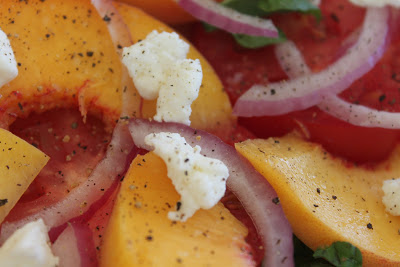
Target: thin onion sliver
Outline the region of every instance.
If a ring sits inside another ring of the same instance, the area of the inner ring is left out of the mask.
[[[320,103],[323,101],[325,95],[332,94],[337,94],[348,88],[353,82],[372,69],[385,52],[387,45],[389,28],[388,30],[389,8],[368,8],[366,16],[359,37],[356,43],[348,49],[344,55],[334,63],[321,72],[305,75],[286,81],[268,84],[267,86],[261,85],[255,85],[239,98],[234,108],[234,114],[240,116],[246,117],[279,115],[298,110],[302,110]]]
[[[195,17],[210,24],[232,33],[237,33],[255,36],[262,36],[266,37],[277,38],[279,35],[278,31],[271,20],[251,16],[240,13],[234,10],[221,5],[211,0],[177,0],[177,2],[182,8]]]
[[[152,133],[167,132],[171,132],[178,133],[185,138],[187,142],[193,146],[198,145],[201,147],[201,154],[213,158],[223,161],[228,168],[230,175],[227,180],[227,186],[236,196],[242,204],[246,211],[252,219],[257,230],[262,240],[265,251],[264,260],[264,266],[293,266],[293,244],[291,227],[284,214],[281,206],[276,204],[277,195],[272,187],[261,174],[260,174],[252,167],[250,163],[239,155],[234,148],[226,144],[217,137],[210,134],[204,131],[194,129],[182,124],[174,123],[162,123],[140,119],[134,119],[130,121],[129,128],[136,146],[149,150],[153,149],[144,143],[145,136]]]

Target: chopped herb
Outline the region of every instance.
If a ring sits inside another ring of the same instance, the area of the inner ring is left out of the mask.
[[[73,122],[71,125],[72,130],[73,129],[76,129],[78,127],[78,123],[77,122]]]
[[[373,227],[371,223],[368,223],[367,226],[367,228],[373,230]]]

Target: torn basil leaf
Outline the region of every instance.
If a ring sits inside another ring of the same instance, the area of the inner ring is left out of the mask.
[[[237,43],[241,45],[242,47],[254,49],[269,45],[281,43],[287,40],[283,32],[279,31],[279,37],[277,38],[262,37],[258,36],[253,36],[241,34],[233,34],[233,36]]]
[[[300,12],[313,15],[319,20],[321,17],[321,13],[318,7],[313,5],[307,0],[225,0],[220,4],[233,9],[241,13],[253,16],[261,17],[270,15],[274,13],[287,12]],[[232,34],[238,44],[246,48],[254,49],[269,45],[281,43],[287,40],[283,32],[279,31],[279,36],[276,38],[253,36],[242,34]],[[203,22],[206,31],[211,32],[218,28]]]
[[[333,265],[339,267],[362,267],[362,255],[359,249],[351,244],[347,242],[334,242],[330,247],[320,248],[315,251],[313,255],[314,258],[320,258],[324,259]]]

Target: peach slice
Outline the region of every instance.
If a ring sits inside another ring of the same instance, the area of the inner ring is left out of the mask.
[[[23,194],[31,183],[48,161],[49,157],[33,146],[10,132],[0,128],[0,223],[1,223]]]
[[[8,0],[1,3],[0,18],[0,27],[9,37],[18,65],[19,75],[11,82],[0,89],[0,112],[1,122],[0,127],[7,127],[16,116],[25,116],[31,111],[41,112],[58,107],[67,107],[79,104],[88,110],[101,112],[101,114],[112,115],[107,117],[113,125],[121,110],[121,93],[123,89],[121,83],[122,65],[116,48],[112,42],[105,19],[100,16],[89,0],[55,0],[51,1],[33,0],[28,1]]]
[[[120,1],[137,7],[142,9],[149,14],[157,18],[166,23],[173,24],[178,24],[190,22],[197,20],[190,15],[181,8],[178,5],[174,0],[150,0],[152,1],[146,0],[118,0]]]
[[[201,129],[214,130],[218,128],[230,127],[234,120],[231,114],[231,105],[228,96],[224,91],[223,86],[215,72],[203,56],[192,46],[188,54],[188,58],[195,59],[200,59],[203,71],[203,82],[200,91],[199,96],[192,105],[192,114],[190,118],[192,123],[192,127]],[[174,30],[161,22],[153,18],[137,8],[128,5],[115,3],[115,6],[123,17],[131,32],[134,42],[144,38],[153,30],[170,32]],[[154,116],[156,107],[156,101],[144,101],[143,112],[144,117],[149,118]]]
[[[244,240],[248,230],[220,203],[211,209],[198,211],[184,223],[170,221],[167,216],[168,211],[174,210],[177,202],[180,198],[167,175],[166,164],[152,152],[143,156],[138,156],[131,165],[129,170],[124,179],[106,232],[101,250],[101,266],[174,266],[182,264],[186,266],[251,266],[255,264],[248,253],[248,246]]]
[[[381,187],[384,180],[400,177],[400,146],[396,149],[391,158],[372,169],[352,166],[338,158],[334,158],[316,144],[307,142],[293,135],[281,138],[262,140],[249,140],[236,144],[236,149],[253,164],[256,169],[267,179],[277,192],[282,206],[295,234],[307,245],[314,250],[318,247],[325,245],[329,245],[335,241],[347,241],[358,247],[362,253],[364,266],[395,265],[400,266],[400,240],[399,236],[400,222],[400,217],[395,217],[385,212],[385,208],[382,202],[383,193]]]

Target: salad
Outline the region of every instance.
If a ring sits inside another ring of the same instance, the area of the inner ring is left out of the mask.
[[[391,213],[397,207],[382,203],[384,181],[399,178],[398,120],[400,19],[396,1],[381,2],[357,1],[315,1],[229,0],[220,2],[193,0],[167,1],[124,0],[127,4],[105,0],[79,1],[44,0],[30,1],[9,1],[1,4],[0,28],[6,33],[15,56],[18,75],[0,88],[0,145],[5,146],[0,161],[5,166],[2,177],[14,177],[0,183],[1,244],[5,242],[14,232],[33,221],[42,220],[53,251],[61,266],[165,265],[270,266],[331,264],[335,266],[357,266],[396,265],[400,260],[398,235],[400,227],[400,219]],[[153,30],[160,32],[177,32],[192,44],[186,57],[200,61],[203,77],[198,98],[193,102],[189,125],[153,119],[159,104],[156,100],[142,98],[122,61],[124,48],[143,43]],[[229,172],[225,195],[215,207],[199,210],[184,223],[168,219],[167,212],[178,212],[184,204],[168,177],[166,163],[153,152],[153,147],[146,142],[146,136],[163,132],[178,133],[193,147],[199,146],[202,154],[225,163]]]

